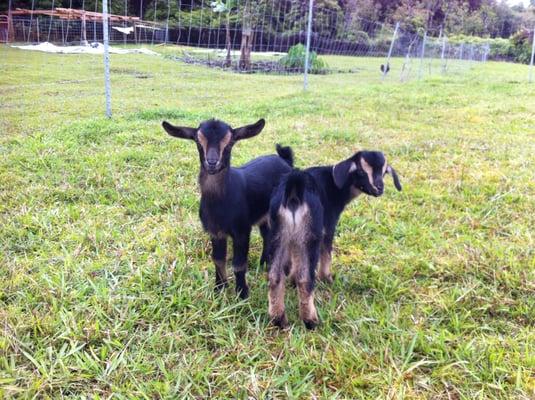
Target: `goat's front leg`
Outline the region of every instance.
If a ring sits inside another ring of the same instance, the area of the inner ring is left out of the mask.
[[[246,280],[246,276],[248,265],[248,254],[249,248],[250,230],[239,234],[233,237],[233,259],[232,263],[236,281],[236,292],[242,300],[248,298],[249,290]]]
[[[270,236],[269,238],[270,232],[269,227],[267,223],[262,223],[264,224],[259,225],[260,234],[261,234],[263,241],[263,247],[261,256],[260,261],[260,266],[264,266],[263,265],[268,263],[269,244]]]
[[[331,272],[332,256],[332,250],[333,236],[325,236],[322,241],[321,246],[320,260],[319,275],[319,279],[324,282],[329,283],[333,283],[333,277]]]
[[[212,243],[212,258],[215,265],[215,270],[216,274],[215,281],[215,288],[218,292],[228,285],[227,280],[226,266],[227,244],[227,238],[218,238],[212,237],[211,241]]]

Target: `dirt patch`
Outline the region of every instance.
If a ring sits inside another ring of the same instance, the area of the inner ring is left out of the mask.
[[[222,59],[200,58],[194,57],[188,54],[184,54],[179,56],[165,56],[167,58],[189,64],[202,65],[212,68],[222,69],[238,73],[252,74],[256,73],[286,75],[295,75],[302,74],[303,70],[298,68],[296,69],[288,68],[284,66],[277,61],[261,60],[256,60],[251,63],[251,69],[247,70],[241,69],[236,61],[232,62],[230,67],[226,67],[226,61]],[[358,73],[362,71],[362,68],[340,69],[326,68],[319,71],[315,71],[314,74],[323,75],[337,73]]]

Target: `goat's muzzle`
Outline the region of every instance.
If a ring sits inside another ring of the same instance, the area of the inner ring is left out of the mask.
[[[219,161],[215,161],[209,160],[211,161],[205,161],[205,168],[209,175],[210,174],[214,174],[218,173],[220,169],[220,165]]]

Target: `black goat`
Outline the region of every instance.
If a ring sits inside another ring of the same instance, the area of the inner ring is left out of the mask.
[[[334,166],[313,167],[303,171],[296,170],[284,177],[272,197],[270,207],[271,241],[268,255],[269,265],[269,315],[274,324],[280,327],[287,326],[284,302],[285,280],[287,275],[298,287],[300,317],[308,329],[313,329],[318,323],[313,291],[317,264],[320,263],[319,279],[332,283],[332,276],[330,270],[332,246],[335,230],[340,216],[346,205],[353,199],[362,193],[377,197],[382,195],[384,187],[383,178],[386,173],[391,173],[397,190],[402,190],[396,171],[389,165],[381,152],[361,151]]]
[[[247,262],[251,229],[253,225],[258,224],[264,242],[261,263],[266,262],[266,251],[268,230],[267,217],[271,192],[279,183],[281,176],[290,171],[293,164],[293,156],[290,148],[277,146],[278,155],[270,155],[257,158],[237,169],[230,166],[232,146],[239,140],[250,138],[260,133],[266,122],[262,119],[253,124],[234,129],[222,121],[212,119],[201,123],[198,128],[182,127],[174,126],[164,121],[161,126],[172,136],[195,141],[198,149],[201,167],[199,177],[199,182],[201,191],[200,218],[204,229],[211,236],[212,248],[212,256],[216,271],[215,289],[221,289],[227,285],[226,265],[227,237],[231,237],[233,241],[233,268],[236,280],[236,291],[242,299],[248,298],[248,287],[246,282]]]

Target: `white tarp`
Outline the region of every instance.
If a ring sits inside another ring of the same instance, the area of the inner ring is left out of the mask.
[[[112,29],[116,30],[124,34],[129,34],[133,32],[134,31],[134,27],[112,27]]]
[[[141,24],[136,24],[135,26],[136,28],[140,28],[154,30],[163,30],[162,28],[150,26],[145,25]]]
[[[86,46],[57,46],[48,42],[44,42],[37,45],[31,45],[13,46],[11,47],[27,50],[41,51],[50,53],[73,54],[103,54],[104,50],[103,44],[94,42]],[[115,48],[111,46],[109,48],[109,52],[115,54],[135,54],[160,55],[156,52],[146,49],[141,48],[135,49],[129,49]]]

